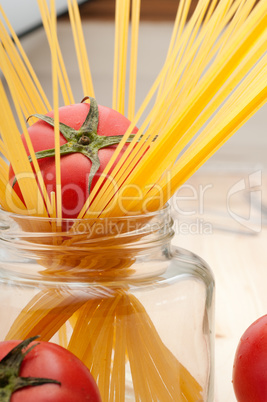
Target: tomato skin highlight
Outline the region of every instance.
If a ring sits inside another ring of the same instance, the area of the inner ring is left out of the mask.
[[[84,364],[75,356],[67,350],[62,347],[50,342],[39,341],[30,343],[37,345],[25,356],[20,369],[20,376],[25,377],[45,377],[57,380],[62,384],[44,384],[36,386],[31,386],[20,389],[16,391],[12,394],[10,402],[84,402],[88,401],[93,402],[101,402],[100,394],[97,386],[90,372]],[[13,348],[19,344],[19,341],[4,341],[0,343],[0,360]]]
[[[243,334],[238,345],[235,356],[233,370],[233,385],[236,397],[238,402],[267,402],[267,315],[264,315],[254,322]]]
[[[80,153],[74,153],[61,156],[61,176],[62,198],[62,218],[76,219],[89,194],[89,175],[92,163],[86,156]],[[110,108],[104,106],[98,105],[99,118],[98,123],[97,134],[101,136],[108,136],[123,135],[130,125],[130,121],[124,116],[118,112]],[[40,120],[28,128],[28,132],[35,152],[55,148],[54,128],[45,122]],[[59,108],[59,121],[77,130],[81,127],[90,109],[90,104],[86,103],[79,103]],[[56,191],[56,182],[55,161],[55,157],[47,157],[38,160],[40,168],[48,194]],[[112,145],[98,151],[100,163],[100,167],[92,182],[91,191],[113,154],[118,145]],[[17,182],[13,188],[23,202],[24,200]],[[14,182],[15,175],[11,166],[9,174],[10,184]],[[22,140],[28,155],[30,154],[26,144],[25,136],[22,134]],[[67,143],[66,139],[60,133],[60,145]],[[128,145],[126,144],[118,157],[119,159]],[[54,118],[53,110],[46,115]],[[139,130],[135,127],[132,133],[135,133]]]

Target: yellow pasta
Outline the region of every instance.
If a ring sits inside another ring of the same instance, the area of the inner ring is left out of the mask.
[[[43,25],[45,29],[48,41],[50,48],[54,45],[57,49],[57,54],[60,66],[59,72],[59,80],[63,99],[65,104],[69,104],[74,103],[74,100],[71,88],[67,74],[66,69],[58,41],[56,36],[54,35],[53,39],[51,38],[52,32],[52,24],[51,17],[48,6],[45,0],[37,0],[40,10],[42,18]],[[50,107],[49,111],[52,108]],[[53,44],[52,43],[53,40]]]
[[[57,54],[57,49],[56,45],[57,41],[56,28],[56,17],[55,2],[51,1],[51,45],[52,67],[52,77],[53,91],[54,115],[54,123],[55,145],[55,155],[56,177],[56,205],[57,217],[60,218],[62,217],[62,209],[61,186],[61,177],[60,154],[60,142],[59,119],[59,115],[58,111],[59,105],[58,82],[59,70],[59,66]]]
[[[191,140],[192,136],[184,137],[181,145],[180,140],[195,124],[196,116],[200,116],[201,122],[200,128],[205,124],[216,109],[227,97],[231,92],[233,84],[237,85],[250,70],[264,52],[264,45],[266,38],[266,3],[261,2],[257,5],[247,19],[247,24],[242,25],[229,42],[217,56],[214,63],[210,67],[187,97],[181,100],[182,104],[174,116],[170,113],[169,121],[165,121],[157,131],[153,131],[153,124],[150,125],[137,146],[135,141],[130,144],[122,157],[112,172],[114,179],[119,186],[127,180],[125,187],[129,188],[132,183],[143,191],[145,187],[152,186],[157,181],[156,177],[160,178],[165,169],[169,167],[169,161],[175,160],[181,149]],[[165,92],[170,100],[167,104],[163,96],[157,103],[150,114],[150,121],[157,121],[162,109],[168,113],[168,107],[173,109],[177,106],[174,100],[179,99],[179,92],[176,92],[177,77],[169,79],[169,85]],[[105,208],[109,203],[110,198],[114,196],[111,184],[105,183],[103,190],[104,194],[100,193],[95,199],[88,212],[89,216],[93,211],[94,204],[100,210]],[[198,50],[198,46],[193,46],[187,53],[182,63],[175,74],[179,75],[189,61]],[[229,1],[221,1],[220,5],[225,8],[223,16],[217,15],[209,20],[212,26],[218,27],[218,17],[222,18],[228,13]],[[150,148],[143,158],[144,149],[143,145],[150,135],[150,139],[157,137],[156,141],[151,144],[147,142]],[[105,171],[109,170],[115,160],[120,149],[120,143]],[[91,200],[102,183],[100,179],[97,187],[91,196]],[[205,37],[209,43],[211,32],[206,31]],[[148,123],[148,118],[139,130],[143,135],[144,125]],[[142,157],[137,167],[133,170],[134,163]],[[113,214],[120,213],[117,207]],[[162,75],[170,71],[163,69]],[[194,62],[203,56],[199,55]],[[126,169],[124,166],[126,158],[127,162]],[[232,24],[236,24],[236,20],[232,20]],[[250,7],[255,3],[251,0]],[[153,172],[148,166],[153,166]],[[217,28],[217,35],[221,30]],[[208,23],[203,27],[206,30]],[[244,66],[244,60],[248,63]],[[172,96],[168,95],[172,90]],[[129,135],[130,129],[125,135]],[[129,205],[129,211],[133,207]],[[143,174],[146,170],[145,179]],[[204,109],[206,105],[208,112]],[[158,161],[162,161],[160,166]],[[117,176],[119,171],[120,177]]]
[[[132,29],[131,30],[131,48],[130,61],[129,84],[128,109],[128,117],[130,121],[134,118],[135,110],[136,88],[137,68],[138,46],[138,36],[139,28],[140,10],[141,0],[132,0],[132,7],[131,11],[132,15],[131,24]]]
[[[75,42],[76,50],[77,57],[79,65],[81,79],[84,93],[84,97],[86,96],[90,96],[94,97],[94,91],[89,62],[87,55],[86,47],[82,30],[81,22],[77,4],[76,1],[68,0],[68,6],[70,19],[72,28],[73,36]]]
[[[128,101],[128,114],[131,124],[84,204],[78,218],[91,218],[91,230],[99,218],[109,217],[116,223],[118,218],[128,214],[156,211],[164,205],[181,185],[232,135],[267,101],[266,77],[267,73],[267,2],[251,0],[200,0],[189,19],[190,0],[179,0],[172,34],[165,62],[137,112],[136,93],[139,27],[141,0],[116,0],[112,107],[125,115]],[[58,40],[55,1],[37,0],[51,53],[52,65],[53,106],[49,103],[24,51],[1,6],[0,11],[0,67],[6,82],[6,87],[0,80],[0,202],[3,209],[26,216],[20,222],[25,229],[35,230],[46,235],[30,240],[52,248],[41,248],[35,252],[40,268],[39,274],[46,278],[53,276],[69,281],[78,276],[89,281],[98,272],[102,281],[110,281],[131,276],[135,256],[133,251],[124,249],[125,240],[107,231],[99,244],[97,232],[89,240],[86,234],[75,233],[75,224],[63,236],[59,115],[59,100],[61,94],[65,105],[75,102]],[[49,286],[38,292],[22,309],[7,334],[7,339],[26,338],[39,333],[45,341],[57,336],[60,343],[78,356],[89,368],[97,381],[104,401],[124,401],[127,371],[131,373],[136,400],[149,401],[202,401],[202,387],[164,344],[147,312],[138,299],[129,293],[127,287],[90,287],[74,291]],[[44,114],[53,107],[54,112],[56,191],[48,194],[27,128],[26,119],[33,113]],[[95,97],[94,89],[77,0],[66,0],[69,14],[84,96]],[[13,169],[24,200],[17,195],[9,178],[10,164]],[[135,125],[139,127],[138,132],[117,160]],[[49,217],[49,221],[28,222],[27,215]],[[21,131],[24,135],[32,163],[28,157],[20,136]],[[16,107],[13,114],[11,102]],[[128,228],[122,226],[122,234]],[[129,67],[129,81],[126,75]]]
[[[35,113],[37,110],[41,113],[45,113],[46,111],[51,109],[51,107],[43,89],[31,65],[18,38],[8,20],[1,5],[0,6],[0,13],[9,30],[5,32],[4,25],[0,20],[1,34],[1,41],[5,46],[10,58],[12,57],[14,61],[13,66],[15,70],[17,75],[20,79],[21,85],[23,85],[25,89],[25,93],[28,97],[28,101],[32,104],[35,109],[28,110],[27,112],[26,119],[31,114]],[[11,77],[14,78],[14,73]],[[11,37],[13,40],[12,42]]]

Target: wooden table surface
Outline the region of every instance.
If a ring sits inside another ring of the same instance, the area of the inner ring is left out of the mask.
[[[266,290],[267,276],[267,217],[265,208],[267,175],[260,170],[256,170],[249,174],[245,173],[218,174],[206,172],[201,172],[189,180],[186,186],[180,190],[173,202],[175,221],[176,235],[174,241],[176,245],[183,247],[200,255],[210,266],[215,276],[216,290],[216,305],[215,374],[215,385],[216,393],[215,402],[229,402],[236,401],[231,381],[233,361],[236,348],[242,334],[249,325],[258,318],[267,313],[267,294]],[[260,200],[262,204],[262,210],[258,210]],[[249,181],[252,185],[249,189]],[[183,196],[188,198],[183,200]]]
[[[231,382],[231,374],[235,350],[239,339],[246,328],[256,319],[267,312],[267,294],[266,290],[267,276],[267,200],[266,149],[267,145],[266,126],[266,108],[252,120],[223,147],[207,165],[191,178],[172,200],[172,205],[175,217],[175,234],[174,243],[198,254],[212,267],[216,283],[216,402],[231,402],[235,400]],[[88,22],[84,27],[96,92],[100,103],[109,105],[112,85],[113,28],[110,23]],[[164,57],[169,41],[172,25],[166,24],[155,25],[145,24],[141,26],[140,55],[141,66],[138,78],[138,90],[137,103],[143,98],[155,77]],[[43,30],[40,30],[23,38],[23,44],[38,76],[42,83],[48,96],[52,99],[50,63],[49,51]],[[58,34],[77,102],[82,98],[80,88],[78,67],[73,61],[73,57],[71,31],[65,20],[58,24]],[[97,38],[97,43],[90,39]]]

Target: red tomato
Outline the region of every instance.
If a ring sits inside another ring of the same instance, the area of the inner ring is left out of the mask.
[[[62,214],[63,218],[76,218],[89,195],[88,187],[88,180],[92,162],[88,157],[80,153],[74,153],[61,156],[61,175],[62,197]],[[104,106],[98,105],[98,109],[99,115],[97,133],[100,136],[108,136],[123,135],[126,131],[130,124],[130,121],[120,113],[110,108]],[[54,128],[47,123],[41,120],[30,126],[28,130],[35,152],[55,148]],[[77,130],[81,127],[90,109],[90,104],[86,103],[73,104],[59,109],[59,120],[66,125]],[[49,194],[56,191],[56,184],[55,161],[55,157],[47,157],[39,160],[38,161],[47,190]],[[115,150],[117,145],[112,145],[105,148],[99,149],[98,154],[100,162],[100,167],[92,182],[91,189],[92,190],[98,178],[102,173]],[[23,199],[18,184],[16,182],[14,189],[23,201]],[[61,133],[60,138],[60,146],[68,142]],[[11,167],[10,172],[10,182],[13,183],[14,179],[14,173]],[[24,135],[21,136],[28,155],[29,154]],[[47,116],[54,117],[53,112],[49,112]],[[134,128],[133,133],[137,133],[137,128]]]
[[[30,346],[34,344],[39,343],[25,356],[20,368],[19,377],[36,377],[47,378],[59,381],[61,384],[45,384],[25,387],[14,392],[11,397],[11,402],[81,402],[86,401],[97,402],[101,402],[101,400],[98,388],[91,374],[85,365],[75,356],[67,350],[55,344],[48,342],[41,341],[39,342],[32,342]],[[19,344],[19,341],[5,341],[0,343],[0,361],[12,349]]]
[[[236,397],[239,402],[267,402],[267,314],[254,322],[243,334],[238,345],[235,357],[233,371],[233,384]]]

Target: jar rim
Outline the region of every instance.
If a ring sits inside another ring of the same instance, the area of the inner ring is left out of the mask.
[[[169,213],[170,209],[170,206],[167,202],[163,207],[155,211],[150,211],[145,213],[135,214],[130,214],[118,216],[106,216],[101,217],[98,216],[90,218],[67,218],[49,217],[19,214],[4,210],[0,205],[0,221],[3,214],[5,218],[6,217],[10,217],[14,219],[21,219],[46,221],[55,223],[60,222],[71,222],[88,221],[95,220],[99,221],[109,219],[116,219],[120,220],[133,219],[137,219],[143,217],[148,217],[148,218],[160,215],[163,213]]]
[[[4,211],[0,209],[0,240],[7,241],[17,239],[18,242],[24,241],[42,244],[46,247],[47,243],[55,245],[54,238],[71,238],[79,241],[79,235],[86,239],[87,245],[93,245],[100,240],[106,243],[111,238],[115,239],[120,238],[124,243],[141,236],[145,238],[147,242],[151,242],[151,235],[153,235],[153,240],[158,239],[156,240],[172,237],[173,233],[172,228],[172,222],[170,211],[170,207],[167,203],[162,209],[145,214],[133,215],[127,215],[119,217],[106,217],[83,219],[64,219],[20,215]]]
[[[65,227],[58,229],[52,225],[50,219],[33,217],[29,220],[24,215],[20,216],[13,214],[2,214],[6,218],[1,221],[1,212],[0,213],[0,247],[4,245],[4,254],[3,258],[8,260],[17,269],[25,270],[33,269],[33,274],[38,273],[41,267],[45,267],[48,280],[51,276],[60,277],[64,275],[65,280],[73,280],[74,277],[81,281],[83,277],[87,280],[93,277],[95,281],[117,274],[124,277],[133,275],[131,268],[134,262],[147,256],[162,254],[169,246],[174,233],[172,227],[172,219],[170,213],[170,208],[167,204],[163,209],[152,213],[134,216],[128,216],[120,218],[101,218],[100,222],[95,219],[91,222],[87,220],[77,220],[82,225],[79,229],[78,225],[67,231]],[[29,261],[38,261],[38,264],[30,265]],[[8,265],[6,260],[3,265]]]

